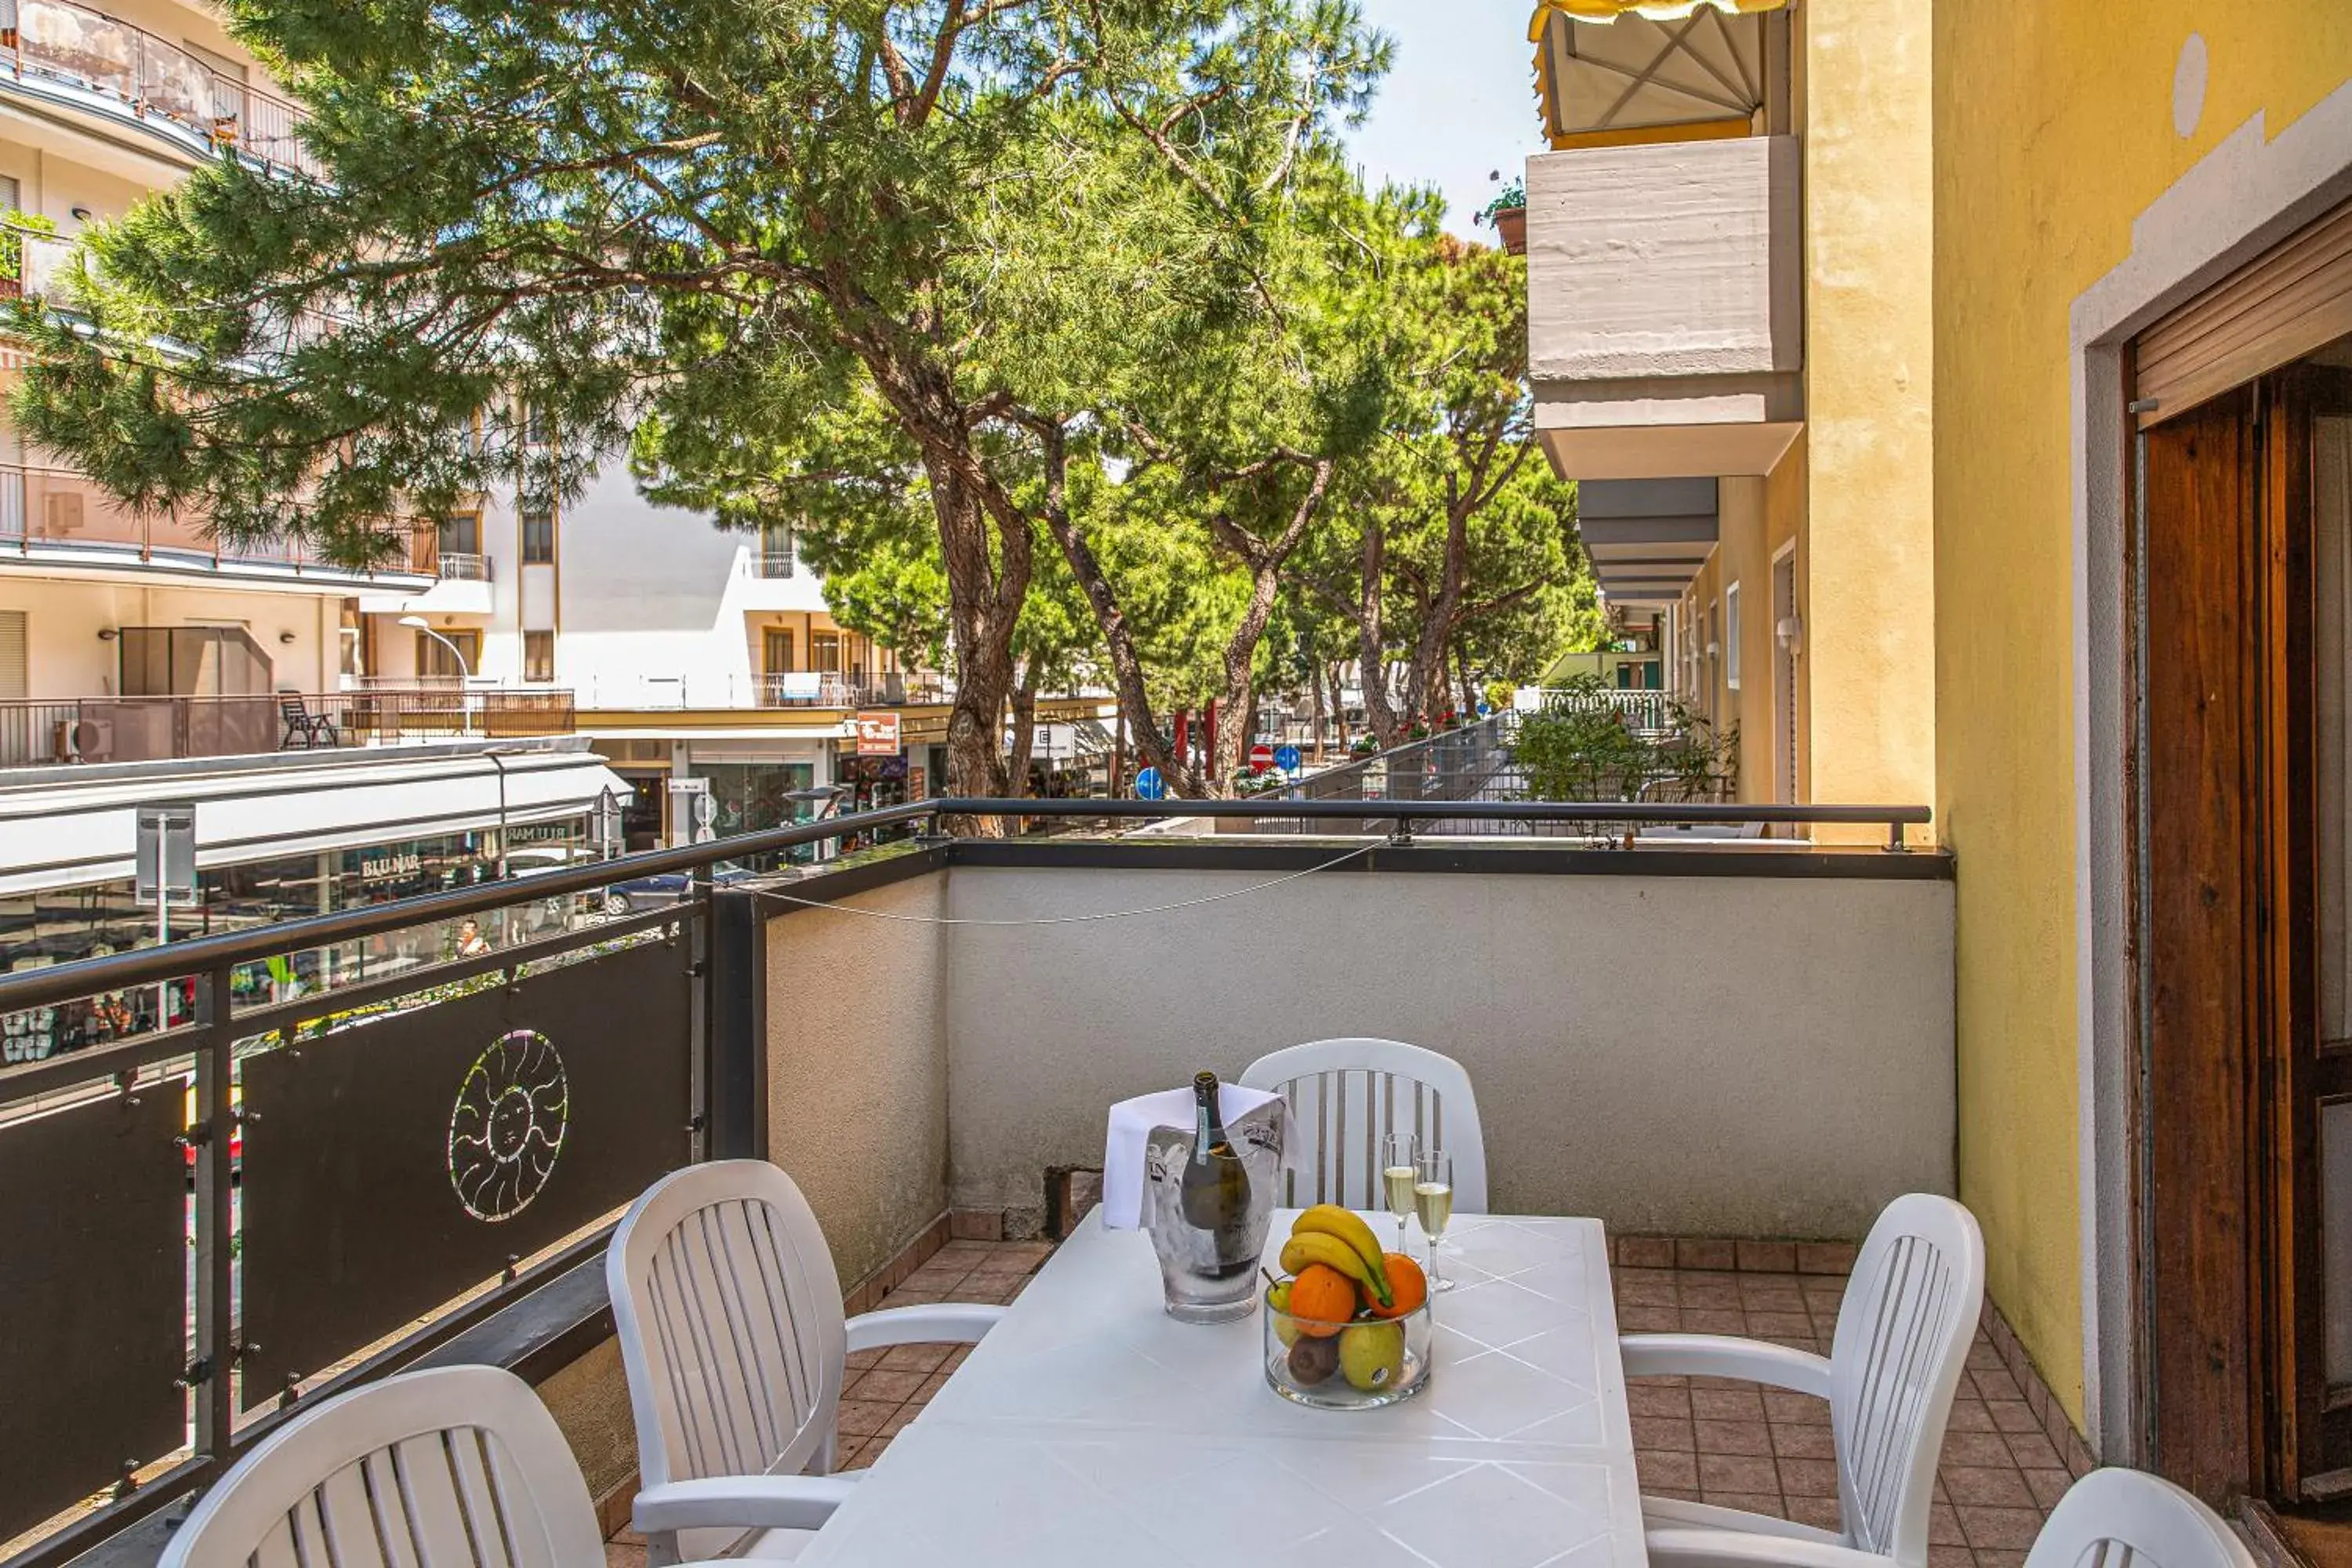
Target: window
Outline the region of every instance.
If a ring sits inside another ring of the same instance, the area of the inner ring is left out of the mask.
[[[445,554],[480,555],[480,518],[475,513],[458,513],[442,521],[437,527],[439,551]]]
[[[480,631],[472,629],[456,629],[438,632],[416,631],[415,666],[419,678],[457,680],[471,676],[479,667]]]
[[[520,512],[522,562],[527,564],[552,564],[555,558],[555,520],[551,510],[544,508],[532,508]]]
[[[526,682],[546,683],[554,680],[554,633],[551,631],[526,631],[523,635],[523,678]]]
[[[0,700],[22,700],[28,696],[28,613],[22,610],[0,610]]]
[[[1734,583],[1726,589],[1724,600],[1725,626],[1725,683],[1728,690],[1738,690],[1741,684],[1741,617],[1739,584]]]
[[[771,524],[762,527],[757,563],[760,577],[779,579],[793,577],[795,568],[795,540],[793,528],[789,524]]]
[[[764,629],[762,639],[762,670],[770,675],[793,672],[793,668],[794,636],[790,628],[770,627]]]
[[[547,425],[543,410],[536,404],[526,402],[521,405],[521,420],[524,443],[532,446],[546,445],[548,438]]]
[[[811,663],[814,669],[826,673],[838,674],[841,668],[841,637],[837,631],[814,631],[811,635]]]

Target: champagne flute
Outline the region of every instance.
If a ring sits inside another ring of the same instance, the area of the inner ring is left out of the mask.
[[[1404,1250],[1406,1220],[1414,1213],[1420,1150],[1417,1137],[1412,1133],[1393,1133],[1384,1138],[1382,1144],[1382,1171],[1386,1206],[1395,1219],[1398,1231],[1397,1251]]]
[[[1450,1222],[1453,1206],[1453,1163],[1450,1154],[1435,1150],[1424,1152],[1417,1162],[1414,1194],[1417,1216],[1430,1244],[1427,1289],[1433,1294],[1454,1289],[1454,1282],[1442,1277],[1439,1260],[1439,1243]]]

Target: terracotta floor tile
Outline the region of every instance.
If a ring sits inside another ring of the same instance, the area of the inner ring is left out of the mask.
[[[1961,1524],[1973,1551],[2000,1550],[2022,1552],[2030,1547],[2040,1531],[2043,1518],[2038,1509],[1971,1506],[1963,1502],[1958,1509]]]
[[[1941,1463],[1953,1467],[2003,1467],[2015,1465],[2007,1445],[2000,1434],[1988,1432],[1948,1431],[1942,1450]]]
[[[863,1445],[853,1464],[848,1468],[860,1469],[870,1468],[879,1458],[890,1445],[889,1437],[877,1437]]]
[[[950,1374],[948,1371],[943,1370],[924,1379],[917,1394],[911,1397],[917,1402],[927,1404],[944,1387]]]
[[[885,1368],[864,1373],[844,1389],[844,1398],[898,1405],[915,1395],[924,1384],[928,1373],[913,1371],[892,1370]]]
[[[1929,1552],[1928,1568],[1976,1568],[1974,1556],[1970,1550],[1963,1544],[1930,1545]]]
[[[1768,1419],[1774,1423],[1828,1426],[1830,1422],[1829,1405],[1825,1400],[1810,1395],[1769,1389],[1762,1394]]]
[[[1617,1300],[1621,1305],[1653,1305],[1674,1306],[1677,1301],[1676,1286],[1671,1274],[1661,1273],[1639,1279],[1621,1279],[1616,1281]]]
[[[838,1407],[837,1430],[844,1438],[866,1438],[880,1434],[885,1425],[900,1406],[894,1403],[856,1400],[842,1400]]]
[[[1616,1261],[1625,1268],[1672,1268],[1675,1243],[1668,1237],[1620,1237],[1615,1239]]]
[[[1975,1553],[1977,1568],[2021,1568],[2029,1553],[2022,1551],[2005,1551],[1978,1550]]]
[[[1717,1284],[1693,1283],[1686,1275],[1677,1282],[1677,1303],[1686,1310],[1697,1309],[1714,1311],[1736,1311],[1743,1310],[1743,1301],[1737,1284],[1730,1282]]]
[[[1788,1273],[1795,1270],[1797,1249],[1793,1243],[1742,1240],[1735,1244],[1737,1267],[1743,1271],[1753,1270],[1761,1272]]]
[[[1646,1494],[1680,1501],[1698,1503],[1704,1500],[1700,1493],[1695,1489],[1674,1489],[1645,1486],[1643,1489]]]
[[[1636,1450],[1635,1458],[1639,1485],[1645,1493],[1667,1489],[1696,1489],[1698,1484],[1697,1459],[1693,1453],[1658,1450]]]
[[[1639,1416],[1659,1416],[1687,1419],[1693,1415],[1693,1392],[1685,1387],[1663,1387],[1629,1382],[1628,1399],[1630,1414]]]
[[[1842,1520],[1839,1502],[1834,1496],[1822,1497],[1790,1496],[1785,1499],[1788,1519],[1834,1533],[1842,1529]]]
[[[942,1364],[941,1370],[952,1372],[962,1365],[970,1357],[975,1346],[966,1344],[954,1347],[947,1359]]]
[[[1697,1419],[1694,1425],[1696,1446],[1701,1454],[1769,1456],[1773,1451],[1767,1426],[1762,1420],[1740,1421]]]
[[[2046,1512],[2054,1507],[2073,1483],[2074,1478],[2064,1469],[2042,1469],[2028,1468],[2022,1472],[2037,1506]]]
[[[852,1371],[866,1371],[880,1365],[884,1351],[864,1351],[849,1353],[845,1359],[845,1366]]]
[[[1700,1485],[1704,1493],[1722,1491],[1754,1494],[1768,1493],[1778,1495],[1780,1482],[1774,1461],[1769,1457],[1699,1452],[1698,1458]]]
[[[1833,1460],[1815,1458],[1780,1458],[1777,1462],[1782,1493],[1790,1497],[1837,1498],[1838,1493],[1837,1466]]]
[[[1690,1332],[1745,1336],[1748,1331],[1746,1315],[1738,1310],[1712,1310],[1684,1308],[1681,1312],[1683,1329]]]
[[[1751,1306],[1748,1311],[1748,1332],[1754,1337],[1774,1339],[1786,1337],[1811,1340],[1816,1336],[1817,1329],[1813,1320],[1801,1310],[1790,1312],[1759,1311]]]
[[[1969,1393],[1963,1393],[1955,1399],[1948,1424],[1948,1431],[1973,1431],[1983,1432],[1996,1430],[1990,1410],[1984,1402]]]
[[[1748,1310],[1802,1312],[1806,1310],[1805,1300],[1799,1287],[1778,1277],[1765,1276],[1743,1276],[1738,1289],[1742,1304]]]
[[[648,1550],[647,1546],[609,1542],[604,1547],[606,1568],[645,1568],[648,1561]]]
[[[1979,1396],[1990,1402],[2002,1400],[2022,1402],[2022,1392],[2012,1377],[2004,1370],[1973,1371],[1967,1374],[1974,1384]]]
[[[883,1367],[887,1370],[913,1372],[926,1375],[938,1370],[947,1358],[951,1347],[934,1344],[907,1344],[889,1347],[885,1355]]]
[[[882,1425],[877,1436],[885,1438],[894,1436],[922,1414],[922,1404],[911,1402],[898,1408]]]
[[[2007,1433],[2030,1432],[2039,1434],[2042,1430],[2041,1423],[2033,1415],[2030,1406],[2022,1400],[1989,1400],[1984,1406],[1996,1430]]]
[[[1678,1331],[1682,1326],[1680,1309],[1671,1305],[1629,1304],[1618,1311],[1620,1330],[1626,1332],[1669,1332]]]
[[[1769,1427],[1775,1456],[1785,1458],[1832,1459],[1835,1457],[1833,1434],[1829,1426],[1775,1424]]]
[[[1951,1505],[1939,1503],[1930,1506],[1929,1540],[1931,1545],[1966,1545],[1966,1539],[1956,1510]]]
[[[1688,1452],[1696,1451],[1696,1441],[1692,1422],[1668,1417],[1637,1416],[1631,1418],[1635,1448]]]
[[[1951,1501],[1962,1507],[2032,1508],[2034,1500],[2020,1471],[2009,1465],[1997,1468],[1956,1467],[1946,1465],[1939,1473]]]
[[[2023,1469],[2063,1469],[2064,1466],[2063,1457],[2048,1438],[2040,1433],[2011,1432],[2005,1435],[2013,1462]]]
[[[1764,1421],[1766,1414],[1760,1391],[1751,1388],[1724,1390],[1718,1389],[1693,1390],[1690,1396],[1692,1414],[1698,1418],[1712,1421]]]

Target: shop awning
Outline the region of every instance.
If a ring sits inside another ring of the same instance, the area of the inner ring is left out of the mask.
[[[1765,52],[1761,14],[1783,8],[1787,0],[1542,0],[1529,25],[1547,135],[1556,148],[1608,142],[1613,139],[1748,135],[1764,101]]]
[[[553,741],[374,748],[227,759],[211,763],[129,764],[42,770],[43,776],[0,790],[0,892],[24,892],[128,879],[133,876],[139,805],[163,803],[194,804],[198,866],[210,868],[585,816],[607,788],[625,802],[632,789],[578,738]]]

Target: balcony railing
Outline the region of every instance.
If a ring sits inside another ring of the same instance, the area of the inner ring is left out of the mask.
[[[492,577],[492,562],[487,554],[443,550],[437,552],[436,575],[444,581],[463,581],[489,582]]]
[[[761,882],[719,864],[992,817],[1251,816],[1252,804],[949,800],[897,808],[272,925],[265,911],[198,938],[0,977],[0,1155],[15,1184],[0,1214],[1,1380],[12,1405],[0,1431],[0,1540],[19,1537],[9,1568],[50,1568],[211,1482],[310,1400],[399,1369],[505,1309],[527,1304],[575,1365],[603,1297],[555,1319],[571,1288],[597,1285],[611,1222],[650,1180],[702,1157],[772,1157],[806,1184],[846,1286],[867,1279],[947,1212],[1034,1213],[1053,1166],[1088,1165],[1100,1152],[1105,1100],[1360,1019],[1403,1035],[1437,1035],[1477,1080],[1492,1159],[1525,1211],[1589,1213],[1639,1234],[1855,1236],[1887,1198],[1953,1183],[1949,860],[1864,849],[1777,854],[1733,846],[1702,880],[1649,871],[1652,858],[1534,846],[1402,846],[1393,830],[1424,818],[1422,802],[1292,802],[1327,842],[1192,847],[951,838],[832,875]],[[454,1135],[488,1094],[520,1087],[562,1112],[537,1162],[505,1163]],[[1921,819],[1923,809],[1812,807],[1889,824]],[[1523,816],[1627,808],[1488,805]],[[1673,967],[1634,961],[1672,946]]]
[[[406,537],[405,559],[358,573],[328,561],[315,546],[301,541],[236,542],[219,539],[201,520],[167,513],[138,513],[115,500],[87,476],[68,468],[0,464],[0,563],[11,554],[47,558],[87,552],[93,566],[127,560],[183,568],[272,567],[368,577],[379,571],[399,574],[431,573],[431,530],[401,527]]]
[[[326,694],[274,693],[240,696],[93,697],[68,700],[0,702],[0,768],[215,758],[476,736],[500,739],[572,733],[575,708],[570,691],[487,690],[420,686]]]
[[[37,77],[68,83],[99,94],[133,121],[163,122],[185,133],[194,151],[229,146],[265,165],[317,176],[323,172],[301,143],[298,133],[308,115],[300,107],[210,66],[187,50],[130,22],[68,0],[15,0],[13,27],[0,27],[0,64],[18,78]]]
[[[1685,720],[1681,703],[1663,689],[1608,689],[1590,692],[1573,689],[1546,689],[1542,697],[1547,710],[1564,710],[1573,709],[1602,709],[1622,714],[1630,729],[1647,733],[1664,734],[1684,729]]]
[[[765,580],[790,579],[797,574],[796,556],[789,548],[754,551],[751,558],[751,573],[755,577]]]

